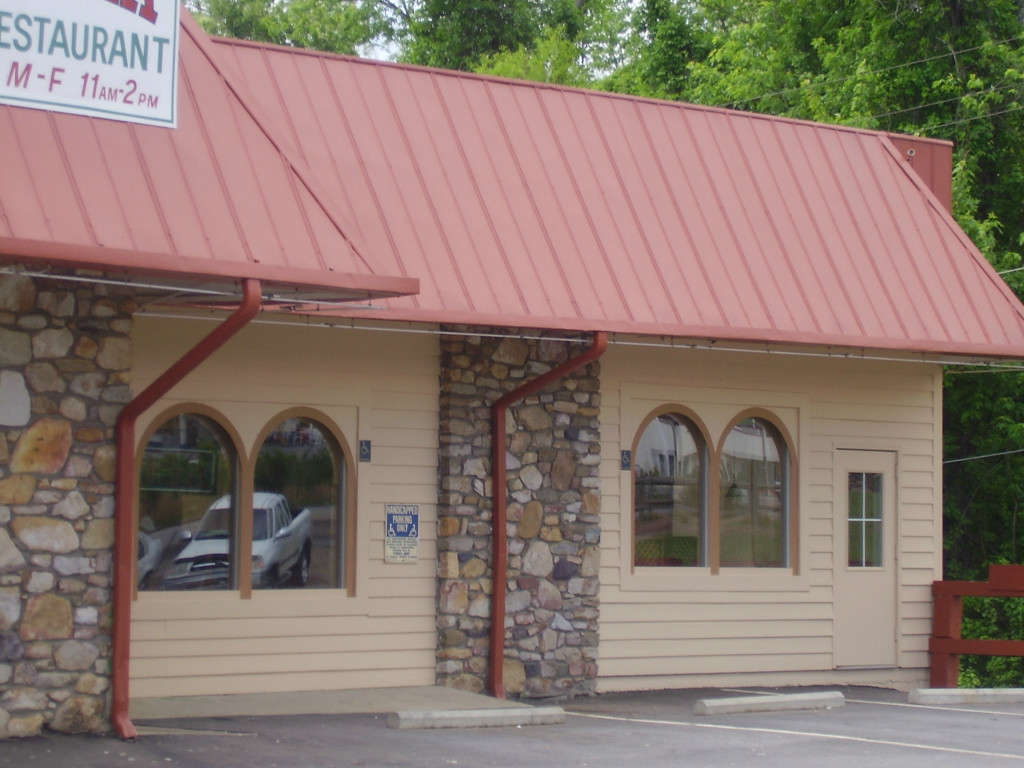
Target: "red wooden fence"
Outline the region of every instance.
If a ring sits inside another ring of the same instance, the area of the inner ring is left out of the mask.
[[[962,639],[963,596],[1024,598],[1024,565],[990,565],[988,582],[948,581],[934,581],[932,589],[934,600],[933,635],[930,640],[931,664],[930,684],[932,688],[956,688],[958,683],[959,655],[964,654],[991,656],[1024,656],[1024,640],[992,640]]]

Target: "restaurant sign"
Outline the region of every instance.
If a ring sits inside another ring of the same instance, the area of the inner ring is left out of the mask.
[[[168,127],[176,126],[179,22],[179,0],[0,0],[0,103]]]

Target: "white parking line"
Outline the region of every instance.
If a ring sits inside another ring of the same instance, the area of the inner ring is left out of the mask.
[[[998,710],[985,710],[981,709],[931,705],[915,704],[896,702],[887,702],[867,700],[846,699],[847,703],[851,703],[930,710],[938,711],[964,713],[990,715],[995,715],[1016,718],[1024,718],[1024,712],[1010,712]]]
[[[986,710],[974,708],[967,708],[935,705],[913,704],[906,702],[891,702],[872,700],[862,700],[850,698],[845,698],[846,703],[867,704],[872,705],[943,711],[952,712],[1002,716],[1016,718],[1024,718],[1024,712],[1011,712],[1000,710]],[[744,694],[769,696],[778,695],[776,692],[770,691],[733,688],[722,688],[722,692],[728,692]]]
[[[1024,762],[1024,755],[981,751],[959,748],[946,747],[910,742],[905,742],[825,733],[807,732],[759,727],[747,727],[705,723],[697,723],[636,718],[575,712],[569,712],[569,716],[574,716],[633,723],[674,726],[690,728],[735,731],[740,732],[755,732],[768,734],[793,736],[878,745],[987,758],[1001,758]]]
[[[260,734],[251,732],[243,732],[212,730],[197,728],[183,728],[137,725],[137,731],[139,736],[192,736],[245,737],[254,737]]]

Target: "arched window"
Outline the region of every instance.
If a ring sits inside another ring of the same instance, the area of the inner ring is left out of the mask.
[[[167,419],[150,437],[141,460],[139,483],[138,582],[140,589],[178,590],[183,589],[229,589],[236,587],[236,573],[233,565],[237,550],[237,521],[235,513],[237,454],[232,442],[223,429],[209,417],[193,413],[183,413]]]
[[[317,419],[300,415],[284,418],[269,432],[257,455],[254,479],[253,588],[274,588],[286,586],[329,588],[345,586],[347,538],[345,528],[345,460],[340,444],[330,428]]]
[[[784,567],[789,565],[789,531],[790,461],[786,443],[778,429],[768,420],[761,418],[746,418],[735,424],[726,436],[721,452],[719,499],[719,538],[720,566],[725,567]]]
[[[664,414],[656,417],[646,426],[638,440],[633,460],[634,494],[634,566],[705,566],[707,449],[704,439],[692,421],[678,414]]]

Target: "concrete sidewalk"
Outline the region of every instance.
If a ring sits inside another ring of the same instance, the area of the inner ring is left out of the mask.
[[[360,714],[389,714],[388,727],[408,729],[460,728],[552,724],[564,723],[567,714],[559,707],[539,707],[449,688],[427,686],[344,691],[158,698],[132,700],[129,714],[140,735],[165,732],[158,721],[212,718]]]
[[[280,715],[372,714],[419,710],[453,710],[530,708],[530,705],[444,687],[422,686],[369,689],[364,690],[258,694],[245,694],[134,699],[130,703],[130,716],[133,721],[220,717],[254,717]]]

